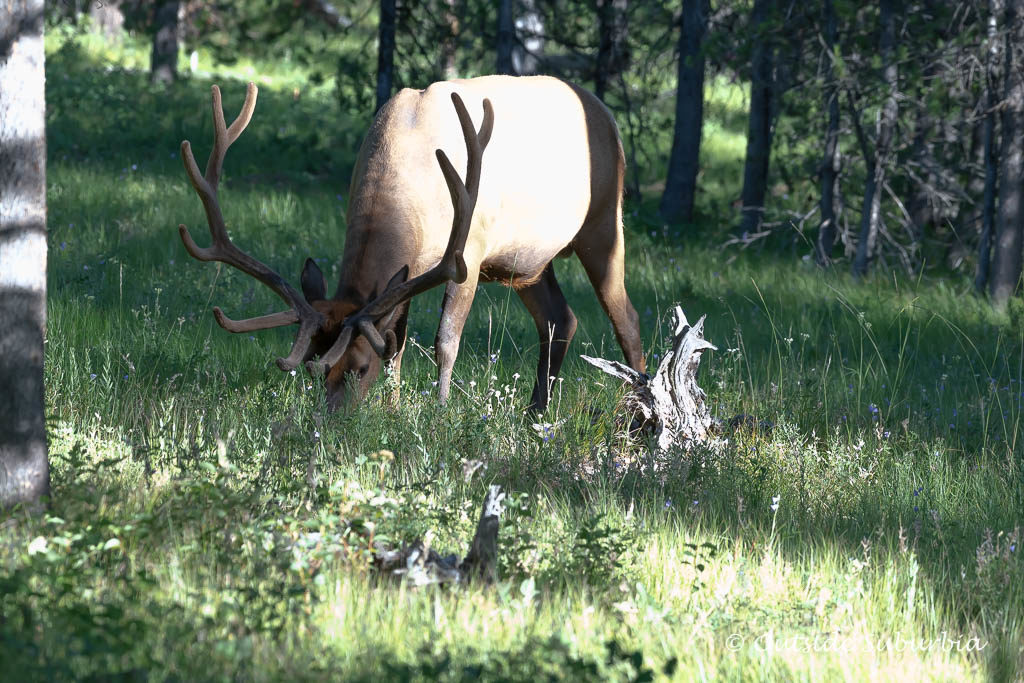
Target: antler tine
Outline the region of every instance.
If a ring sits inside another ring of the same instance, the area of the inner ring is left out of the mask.
[[[467,166],[466,183],[462,181],[445,153],[438,148],[435,153],[450,193],[454,210],[453,224],[446,250],[439,263],[423,274],[388,289],[345,321],[343,332],[328,352],[317,362],[310,361],[307,365],[311,372],[327,369],[339,360],[354,337],[354,327],[358,329],[380,357],[391,357],[397,349],[397,340],[393,331],[387,330],[383,338],[373,323],[407,300],[444,282],[452,281],[460,285],[468,277],[467,268],[463,255],[478,194],[482,165],[482,156],[493,132],[494,114],[490,99],[483,99],[484,118],[479,133],[475,130],[472,120],[461,97],[453,91],[451,97],[460,122],[467,150]]]
[[[238,321],[232,319],[226,316],[220,308],[215,306],[213,312],[218,324],[227,331],[235,333],[241,333],[275,328],[299,322],[299,315],[293,310],[285,311]]]
[[[247,86],[246,97],[240,112],[229,128],[226,125],[222,103],[221,91],[217,85],[213,85],[211,89],[211,100],[214,123],[214,148],[208,161],[205,177],[212,190],[216,192],[219,182],[224,157],[228,148],[240,135],[245,129],[250,121],[254,111],[258,90],[254,83],[250,82]]]
[[[179,234],[186,249],[191,256],[202,261],[218,261],[234,267],[262,282],[290,306],[291,310],[239,321],[231,320],[217,307],[213,311],[219,325],[229,332],[245,332],[282,326],[299,322],[300,329],[288,357],[277,361],[279,366],[287,370],[297,367],[307,356],[312,336],[324,321],[323,315],[311,307],[302,295],[289,285],[280,275],[258,260],[236,247],[229,238],[217,196],[217,191],[226,151],[245,129],[253,116],[258,90],[254,83],[249,83],[244,104],[239,114],[229,127],[225,123],[220,89],[214,84],[211,94],[214,125],[214,141],[205,174],[201,174],[192,152],[190,142],[186,140],[181,143],[181,154],[186,173],[204,207],[212,240],[211,247],[198,247],[185,225],[179,225]]]

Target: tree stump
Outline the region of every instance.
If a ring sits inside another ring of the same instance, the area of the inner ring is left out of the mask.
[[[586,361],[604,371],[629,383],[630,390],[623,399],[623,407],[633,418],[632,432],[642,432],[653,436],[660,451],[667,451],[674,448],[689,450],[696,444],[706,442],[715,425],[706,404],[706,395],[695,380],[702,352],[718,348],[703,338],[703,324],[706,316],[702,316],[694,326],[689,325],[681,306],[674,307],[674,330],[672,348],[665,353],[654,377],[636,371],[620,362],[581,356]]]
[[[415,586],[435,584],[460,584],[478,576],[488,583],[496,580],[497,544],[500,517],[504,510],[504,494],[498,485],[491,485],[485,498],[476,530],[466,557],[460,562],[457,555],[441,555],[431,547],[432,535],[398,550],[374,549],[374,565],[378,570],[402,578]]]

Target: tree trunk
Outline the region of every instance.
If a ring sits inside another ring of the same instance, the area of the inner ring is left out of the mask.
[[[1004,65],[1005,83],[1004,96],[1000,114],[1001,140],[998,187],[999,203],[992,263],[990,290],[993,303],[1002,309],[1017,291],[1022,273],[1022,250],[1024,243],[1024,0],[1007,0],[1004,15],[1005,40],[1004,47]]]
[[[661,217],[667,221],[692,222],[699,165],[699,156],[702,133],[705,67],[702,44],[707,28],[710,11],[710,0],[684,2],[680,36],[674,135],[665,187],[659,209]]]
[[[85,3],[88,7],[93,29],[98,32],[105,38],[112,41],[119,41],[123,38],[125,17],[121,9],[122,0],[98,0]]]
[[[497,74],[515,75],[512,59],[512,55],[515,39],[515,32],[512,0],[500,0],[498,10],[497,45],[497,61],[496,66]]]
[[[151,55],[151,68],[150,77],[152,83],[169,83],[175,81],[177,77],[177,66],[179,31],[178,23],[180,4],[179,0],[168,0],[158,4],[155,11],[154,20],[154,31]]]
[[[0,388],[0,509],[23,503],[34,506],[50,492],[44,412],[43,355],[46,321],[46,166],[43,21],[44,0],[8,0],[0,5]]]
[[[446,33],[442,46],[442,66],[444,80],[450,80],[458,77],[458,71],[456,62],[458,38],[460,28],[456,6],[457,0],[444,0],[444,24]]]
[[[376,112],[391,98],[393,83],[396,13],[396,0],[381,0],[380,5],[378,60],[376,96]]]
[[[609,85],[615,75],[624,70],[626,64],[627,16],[627,0],[598,0],[599,44],[595,72],[595,94],[603,101]],[[685,3],[688,7],[692,5],[701,5],[704,0],[700,2]]]
[[[831,264],[837,230],[835,204],[835,197],[838,190],[839,166],[839,133],[840,119],[839,94],[834,61],[838,34],[838,25],[833,0],[824,0],[823,17],[825,46],[828,53],[828,63],[824,91],[825,106],[828,112],[828,119],[825,137],[825,146],[820,173],[821,181],[821,191],[820,206],[821,220],[815,254],[817,263],[822,267]]]
[[[860,230],[853,268],[854,276],[866,275],[870,262],[874,258],[881,216],[881,197],[886,168],[889,164],[898,113],[897,95],[898,81],[898,68],[894,54],[896,34],[896,12],[898,0],[880,0],[880,49],[886,98],[878,118],[875,150],[871,160],[866,159],[868,171],[864,195]]]
[[[995,219],[998,166],[995,130],[999,65],[1000,55],[998,33],[999,16],[1003,11],[1003,0],[989,0],[989,13],[987,31],[988,52],[986,56],[986,83],[985,102],[986,110],[983,126],[984,174],[984,190],[982,208],[982,227],[979,245],[977,270],[974,283],[976,292],[981,295],[987,291],[989,280]]]
[[[765,201],[772,139],[773,103],[774,91],[773,84],[774,40],[769,34],[769,24],[774,8],[774,0],[754,0],[751,25],[754,41],[751,65],[752,69],[747,141],[741,198],[742,210],[739,231],[743,233],[755,232],[762,221]]]
[[[517,6],[518,14],[513,20],[512,73],[516,75],[536,75],[542,72],[541,64],[543,60],[546,40],[544,24],[536,5],[536,0],[518,0],[513,7]]]

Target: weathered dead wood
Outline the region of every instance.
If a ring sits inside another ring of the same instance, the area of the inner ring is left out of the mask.
[[[693,326],[689,324],[681,307],[677,305],[674,309],[674,330],[672,346],[665,354],[654,377],[636,371],[620,362],[582,356],[585,361],[630,384],[630,390],[623,399],[623,409],[634,417],[632,431],[638,430],[653,436],[659,449],[664,451],[674,448],[690,449],[694,444],[706,442],[715,424],[706,404],[706,393],[697,385],[696,376],[702,352],[718,348],[703,338],[703,324],[706,316],[702,316]]]
[[[488,582],[496,580],[497,544],[500,517],[504,510],[504,495],[499,485],[491,485],[485,498],[476,530],[467,554],[461,563],[456,555],[442,555],[432,548],[432,535],[399,550],[375,549],[374,566],[380,571],[402,578],[416,586],[435,584],[460,584],[478,577]]]

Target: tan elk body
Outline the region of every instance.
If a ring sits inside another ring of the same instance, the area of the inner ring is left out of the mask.
[[[435,83],[422,91],[403,89],[381,109],[365,138],[353,174],[340,279],[334,296],[328,299],[322,274],[310,259],[302,272],[302,296],[275,273],[230,244],[215,196],[225,148],[244,130],[255,104],[255,87],[251,85],[244,110],[230,128],[224,126],[218,90],[214,90],[214,117],[220,132],[205,178],[198,173],[187,142],[182,145],[187,171],[206,208],[215,245],[207,252],[195,245],[184,226],[180,230],[187,249],[197,259],[225,261],[263,281],[291,306],[291,311],[235,322],[214,309],[219,323],[230,331],[248,331],[300,322],[300,331],[289,357],[277,362],[285,370],[316,356],[310,371],[326,370],[329,405],[336,409],[346,398],[347,377],[358,381],[351,398],[363,397],[381,370],[381,357],[391,357],[395,374],[399,372],[406,331],[409,297],[441,283],[446,287],[436,342],[440,400],[446,400],[462,330],[479,281],[500,281],[513,287],[535,320],[540,341],[540,359],[531,406],[543,411],[548,399],[548,378],[557,375],[577,323],[555,279],[552,259],[577,253],[613,326],[627,363],[639,372],[645,370],[637,319],[624,287],[624,259],[621,208],[624,161],[617,129],[610,113],[595,96],[561,80],[547,77],[490,77]]]

